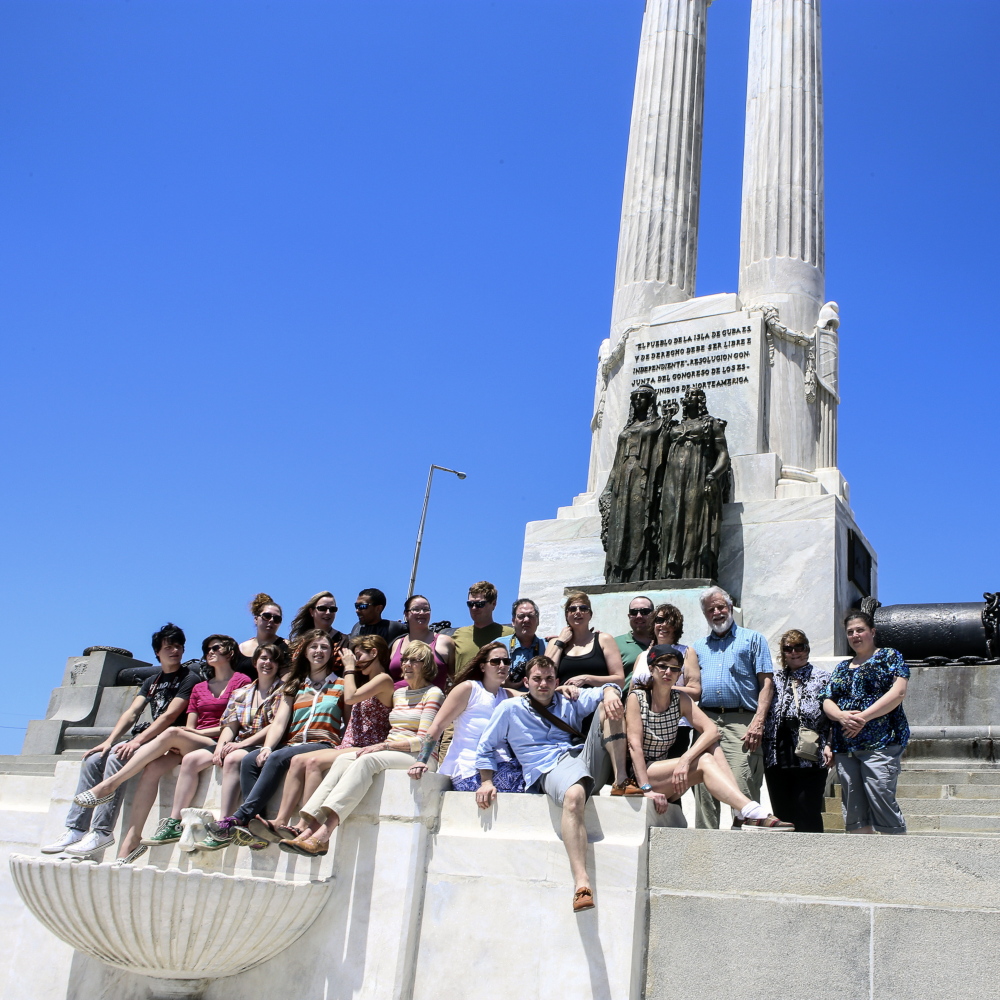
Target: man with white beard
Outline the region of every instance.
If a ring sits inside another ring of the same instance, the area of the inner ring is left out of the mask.
[[[758,801],[764,773],[761,745],[765,721],[774,693],[772,660],[766,639],[761,633],[736,625],[733,616],[733,600],[720,587],[711,587],[701,595],[700,604],[711,631],[710,636],[692,643],[701,667],[702,693],[700,707],[719,728],[721,749],[733,772],[740,790],[754,802]],[[696,827],[706,829],[718,829],[721,807],[702,784],[694,788],[696,803]],[[742,825],[737,818],[733,826]]]

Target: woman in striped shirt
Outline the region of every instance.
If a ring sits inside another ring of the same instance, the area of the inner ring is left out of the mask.
[[[308,856],[325,855],[334,829],[355,809],[370,787],[376,775],[386,769],[409,770],[420,751],[423,741],[443,701],[443,692],[431,683],[437,671],[432,650],[425,642],[411,641],[403,651],[401,662],[402,674],[407,686],[395,690],[389,719],[391,728],[385,741],[339,757],[320,786],[300,812],[303,828],[297,839],[281,841],[279,847],[283,850]]]
[[[245,800],[232,816],[227,816],[211,826],[211,832],[221,837],[230,836],[235,830],[249,839],[264,837],[264,847],[273,827],[260,816],[282,780],[294,755],[339,746],[344,726],[344,683],[338,672],[341,663],[340,648],[334,649],[328,634],[318,628],[304,633],[293,660],[292,670],[262,748],[250,751],[241,763],[241,783],[245,791]],[[277,816],[273,825],[287,825],[289,816]]]

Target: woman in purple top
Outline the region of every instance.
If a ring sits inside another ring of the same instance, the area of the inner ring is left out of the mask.
[[[431,607],[427,598],[421,595],[412,595],[404,604],[404,616],[408,629],[408,633],[396,639],[392,646],[389,671],[396,688],[407,687],[402,675],[401,661],[402,649],[414,640],[426,643],[431,648],[437,670],[433,684],[446,692],[454,668],[455,658],[455,643],[450,635],[432,632],[429,627],[431,618]]]

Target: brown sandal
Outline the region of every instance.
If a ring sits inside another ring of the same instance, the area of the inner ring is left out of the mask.
[[[316,857],[326,855],[329,850],[329,842],[319,842],[314,836],[303,839],[283,840],[279,843],[279,849],[309,857]]]
[[[575,891],[573,899],[573,908],[575,912],[587,910],[595,907],[592,889],[584,887]]]

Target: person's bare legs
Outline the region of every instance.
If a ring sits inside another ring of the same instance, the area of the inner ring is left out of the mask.
[[[303,800],[302,796],[306,773],[305,760],[315,754],[309,753],[292,756],[284,781],[282,795],[277,814],[273,822],[275,826],[288,826],[291,814],[297,811]]]
[[[222,771],[221,808],[221,817],[233,816],[241,797],[240,764],[248,751],[243,749],[238,749],[227,754],[224,760]]]
[[[130,816],[130,825],[119,846],[118,858],[126,857],[139,846],[144,825],[150,810],[155,802],[161,777],[180,763],[180,759],[176,753],[168,753],[162,755],[146,767],[135,789]]]
[[[356,752],[356,747],[340,747],[335,749],[324,750],[313,753],[300,755],[293,759],[292,766],[301,760],[301,766],[304,770],[303,788],[298,806],[308,801],[319,787],[334,761],[343,754]],[[299,821],[292,826],[299,831],[300,835],[306,835],[308,831],[315,831],[319,826],[300,816]]]
[[[90,790],[98,799],[110,794],[118,787],[145,767],[152,761],[171,751],[175,751],[183,755],[195,750],[214,746],[214,740],[196,733],[172,727],[141,747],[123,767],[114,775],[101,781]],[[174,766],[178,763],[175,759]]]
[[[583,888],[591,888],[586,866],[587,836],[585,821],[586,792],[582,784],[577,783],[570,787],[565,796],[562,809],[561,830],[563,842],[567,853],[576,890]]]
[[[740,812],[752,801],[740,791],[733,774],[718,744],[713,751],[701,754],[694,765],[688,769],[688,787],[703,783],[714,798],[728,805],[736,812]],[[672,776],[680,761],[680,757],[656,762],[648,767],[649,780],[655,791],[671,795],[676,794],[672,781]]]
[[[600,704],[599,708],[605,748],[611,759],[614,772],[614,784],[620,786],[625,784],[628,779],[626,762],[627,742],[625,735],[625,718],[613,721],[605,718],[604,704]]]
[[[174,793],[171,818],[181,820],[181,810],[189,806],[194,797],[198,787],[201,773],[213,764],[213,750],[205,748],[192,751],[183,756],[180,767]]]
[[[328,843],[339,824],[340,819],[337,813],[324,807],[322,808],[327,814],[325,819],[321,821],[313,821],[309,824],[310,830],[299,836],[303,840],[310,836],[320,843]]]

